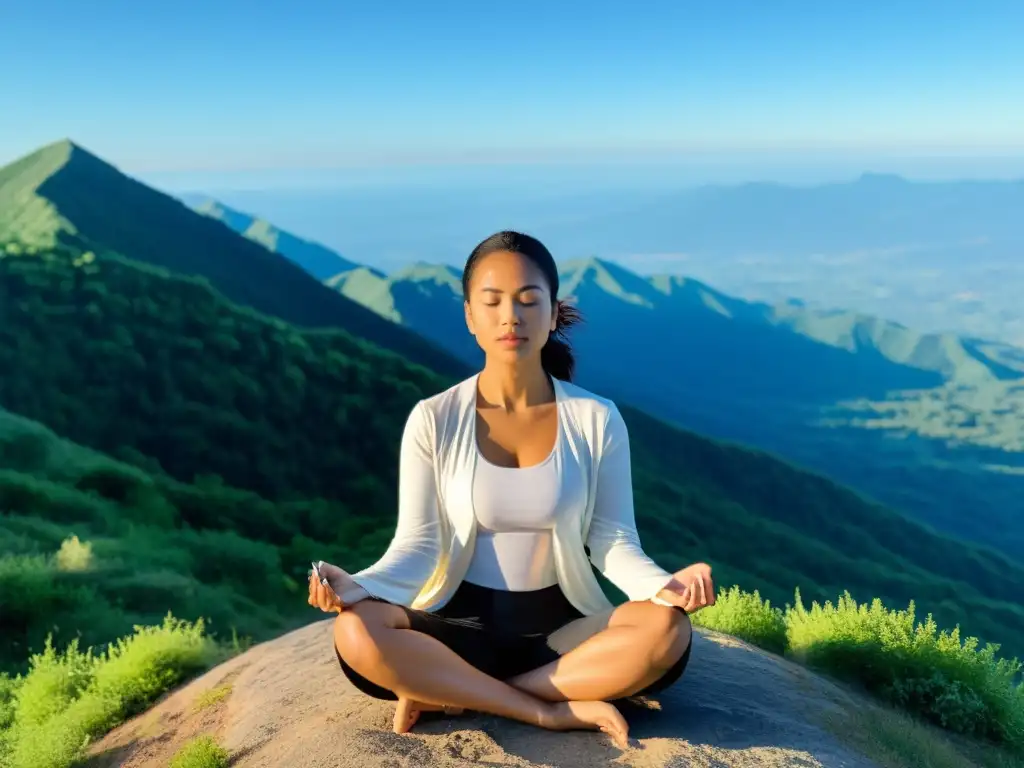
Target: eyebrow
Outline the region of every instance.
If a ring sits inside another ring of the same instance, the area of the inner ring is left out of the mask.
[[[520,293],[529,290],[541,290],[541,286],[532,284],[519,288],[516,292]],[[480,290],[485,292],[496,293],[502,293],[504,292],[500,289],[492,287],[485,287]]]

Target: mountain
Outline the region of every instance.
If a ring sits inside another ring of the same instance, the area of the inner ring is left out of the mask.
[[[208,590],[233,584],[254,567],[273,587],[265,603],[267,627],[289,589],[301,584],[308,561],[317,556],[357,569],[382,551],[393,533],[398,448],[405,419],[414,402],[455,382],[343,330],[301,329],[234,303],[204,281],[117,256],[98,257],[68,245],[28,248],[18,244],[0,249],[0,406],[43,425],[49,433],[0,439],[6,469],[0,475],[0,524],[0,538],[26,557],[54,550],[70,532],[96,543],[97,569],[61,578],[102,595],[118,594],[107,578],[115,579],[124,605],[162,606],[169,590],[189,588],[213,600]],[[647,551],[669,567],[701,558],[713,563],[720,584],[755,589],[778,606],[791,599],[796,586],[806,600],[829,600],[848,588],[855,598],[904,605],[910,600],[946,627],[959,623],[965,633],[1001,642],[1010,654],[1024,650],[1024,566],[993,550],[952,539],[813,473],[808,473],[761,452],[718,442],[675,428],[621,402],[631,437],[637,517]],[[36,642],[52,621],[53,592],[44,600],[20,605],[19,638],[32,626]],[[73,459],[51,433],[121,462],[117,467]],[[20,573],[46,573],[35,560],[0,572],[0,595],[13,594]],[[152,559],[142,580],[126,584],[120,562],[136,562],[141,544]],[[121,625],[135,609],[98,604],[97,627]],[[191,573],[207,587],[189,586],[181,575]],[[32,589],[50,590],[46,578]]]
[[[572,299],[584,313],[584,323],[572,332],[579,381],[673,422],[710,435],[755,445],[832,477],[890,505],[915,514],[943,530],[998,546],[1024,557],[1024,477],[1024,350],[1001,343],[937,333],[920,333],[893,322],[855,312],[813,309],[795,300],[774,304],[739,300],[696,280],[666,275],[643,277],[613,262],[583,258],[560,265],[561,295]],[[481,355],[462,318],[460,283],[452,267],[420,264],[385,278],[374,278],[372,291],[340,275],[331,284],[380,314],[423,333],[469,363],[478,364]]]
[[[66,244],[101,255],[115,253],[180,273],[202,276],[231,299],[298,325],[308,327],[342,327],[400,353],[421,364],[452,373],[466,368],[418,335],[387,321],[331,290],[284,257],[234,232],[222,223],[196,213],[174,199],[132,179],[68,140],[49,145],[0,169],[0,240],[17,240],[25,244],[45,247]]]
[[[963,243],[979,238],[1006,245],[1022,242],[1017,218],[1024,203],[1024,180],[1000,181],[913,181],[897,175],[867,172],[851,180],[809,185],[757,182],[734,185],[706,185],[645,197],[633,206],[624,205],[552,229],[552,236],[563,238],[572,234],[581,238],[580,247],[614,253],[626,248],[635,253],[685,253],[693,255],[844,253],[857,249]]]
[[[1018,290],[1024,278],[1024,232],[1018,223],[1024,202],[1024,180],[921,180],[874,173],[823,183],[755,183],[692,185],[693,169],[664,167],[661,181],[641,180],[628,171],[616,179],[586,180],[583,168],[547,185],[542,167],[518,174],[501,173],[500,182],[359,185],[346,188],[224,193],[224,202],[279,222],[287,220],[293,232],[318,232],[346,246],[361,261],[391,272],[415,259],[460,264],[474,244],[491,231],[517,222],[541,238],[559,259],[595,253],[649,274],[663,272],[693,276],[729,294],[776,303],[797,295],[820,307],[843,307],[894,320],[921,331],[947,331],[1024,346],[1024,309]]]
[[[287,257],[320,281],[342,271],[354,268],[358,265],[325,246],[301,238],[277,228],[265,220],[232,209],[210,198],[198,202],[194,207],[197,212],[222,222],[232,229],[245,237]]]
[[[413,329],[436,342],[472,365],[483,365],[483,355],[474,338],[469,334],[465,325],[461,283],[461,271],[449,265],[416,262],[389,275],[385,275],[366,267],[345,271],[331,277],[325,283],[347,297],[364,305],[387,319]]]

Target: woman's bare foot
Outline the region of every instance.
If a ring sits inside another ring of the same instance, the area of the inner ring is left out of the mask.
[[[599,730],[609,735],[615,744],[622,749],[628,748],[628,723],[616,707],[608,702],[596,701],[571,701],[553,703],[548,713],[541,722],[542,727],[554,730]]]
[[[463,713],[463,708],[459,707],[437,705],[418,702],[408,698],[400,697],[396,706],[393,728],[395,733],[406,733],[413,727],[418,720],[421,712],[433,712],[442,711],[450,715],[459,715]]]

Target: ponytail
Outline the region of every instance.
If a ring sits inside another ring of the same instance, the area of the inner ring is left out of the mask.
[[[554,378],[566,381],[571,381],[575,368],[575,359],[567,333],[568,329],[582,320],[580,312],[574,307],[562,300],[557,300],[556,326],[541,351],[541,364],[546,373]]]

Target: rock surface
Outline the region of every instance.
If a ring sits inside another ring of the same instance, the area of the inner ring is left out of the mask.
[[[465,766],[491,766],[591,768],[602,766],[649,768],[780,766],[875,768],[875,763],[849,750],[818,724],[825,712],[866,705],[847,692],[801,667],[728,636],[698,630],[689,668],[681,681],[651,701],[624,708],[635,746],[623,752],[599,732],[554,733],[495,717],[470,713],[454,717],[423,715],[412,733],[400,736],[390,731],[394,704],[370,699],[351,686],[339,669],[332,649],[331,622],[328,618],[252,648],[166,696],[151,709],[114,730],[90,748],[89,768],[166,766],[177,749],[194,736],[209,733],[231,753],[234,768],[339,768],[461,768]],[[204,694],[215,701],[199,708]]]

